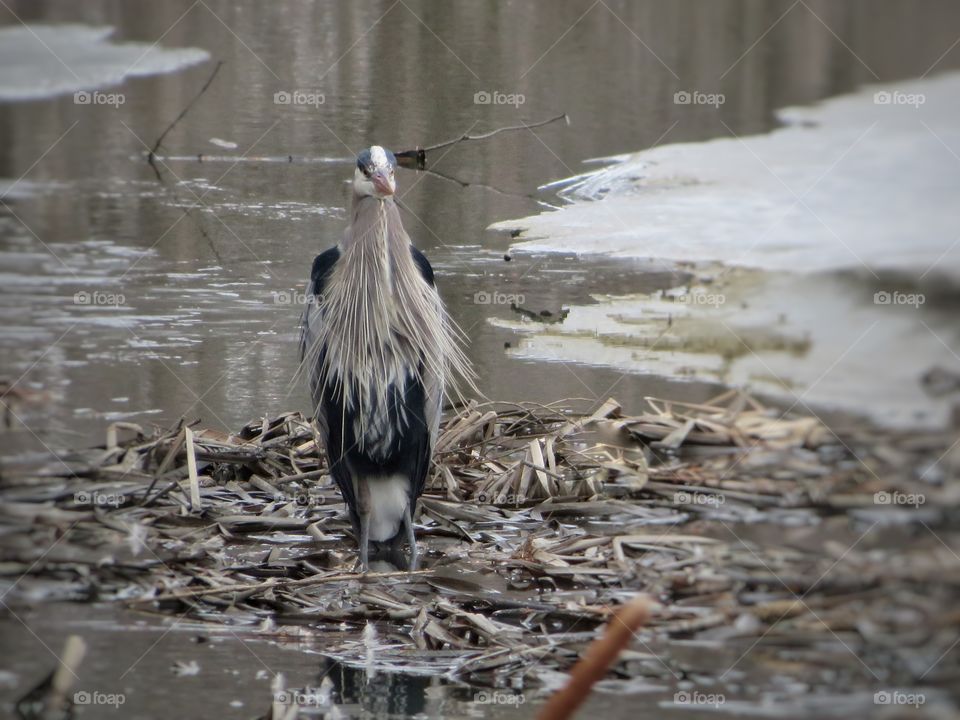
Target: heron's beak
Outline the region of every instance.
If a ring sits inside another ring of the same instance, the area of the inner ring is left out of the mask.
[[[385,196],[393,195],[395,191],[395,184],[394,179],[379,171],[372,174],[371,179],[374,186],[379,193]]]

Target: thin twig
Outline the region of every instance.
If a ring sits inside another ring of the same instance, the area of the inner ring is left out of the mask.
[[[539,122],[502,127],[477,135],[464,134],[459,137],[431,146],[396,152],[395,156],[400,166],[421,171],[426,169],[426,154],[458,143],[488,139],[503,132],[535,129],[562,120],[569,122],[568,116],[564,113]],[[169,127],[158,140],[149,157],[152,166],[154,159],[172,161],[225,162],[235,163],[246,162],[264,163],[271,162],[293,163],[297,162],[348,163],[354,162],[354,158],[342,158],[295,156],[291,154],[280,156],[257,156],[207,155],[199,154],[188,156],[157,156],[155,153],[164,137],[170,129]],[[180,120],[193,103],[192,101],[171,126]],[[439,175],[445,179],[464,184],[463,182],[450,176]]]
[[[220,68],[223,64],[222,60],[218,61],[210,76],[197,94],[160,135],[153,146],[148,155],[148,161],[154,168],[154,157],[161,144],[167,135],[180,120],[184,117],[210,86]]]
[[[423,148],[418,148],[395,153],[398,163],[404,167],[420,170],[426,170],[426,153],[451,146],[462,142],[484,140],[503,132],[522,130],[529,130],[547,125],[562,119],[569,123],[569,117],[564,113],[557,116],[538,122],[497,128],[489,132],[476,135],[464,134],[457,138]]]
[[[569,124],[569,118],[565,112],[559,115],[546,120],[534,123],[503,127],[495,129],[489,132],[476,135],[471,135],[465,134],[457,138],[434,145],[422,148],[423,152],[428,152],[444,148],[461,142],[482,140],[487,139],[503,132],[537,128],[557,121],[563,119]]]

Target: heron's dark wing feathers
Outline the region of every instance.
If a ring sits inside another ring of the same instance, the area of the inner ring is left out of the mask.
[[[322,425],[322,432],[330,472],[343,497],[355,528],[358,528],[357,501],[354,491],[352,479],[353,471],[350,464],[350,455],[355,445],[351,430],[353,417],[347,417],[342,396],[335,392],[330,388],[320,388],[318,392],[320,397],[317,403],[318,413],[323,413],[325,420]]]
[[[311,333],[311,322],[319,320],[317,316],[318,300],[322,294],[329,275],[340,256],[340,250],[335,246],[315,257],[312,267],[311,277],[306,290],[306,297],[308,301],[301,316],[300,335],[300,350],[301,362],[305,358],[307,351],[312,347],[312,341],[316,338],[315,331]]]
[[[401,473],[410,479],[411,507],[423,491],[428,474],[440,405],[439,384],[430,379],[424,387],[425,369],[420,367],[420,378],[413,372],[389,385],[386,408],[366,407],[364,413],[371,415],[359,424],[356,415],[357,402],[346,402],[342,391],[353,392],[350,388],[335,389],[319,381],[319,369],[323,363],[323,349],[312,348],[324,321],[317,301],[322,297],[332,269],[342,255],[335,246],[315,258],[307,291],[308,301],[301,323],[301,358],[307,358],[316,418],[326,447],[331,475],[341,491],[355,526],[359,523],[353,477],[387,475]],[[419,272],[430,287],[434,287],[433,269],[424,254],[411,244],[410,251]],[[356,436],[358,425],[369,427],[362,440]],[[374,422],[378,410],[386,415],[386,422]]]
[[[305,367],[313,403],[313,415],[322,435],[327,435],[327,417],[321,400],[320,383],[320,369],[324,361],[322,349],[314,347],[320,335],[323,319],[319,304],[319,300],[323,293],[330,274],[340,255],[338,247],[333,247],[316,257],[313,263],[311,274],[306,291],[306,303],[301,317],[300,332],[300,358]]]
[[[438,439],[442,407],[444,378],[433,370],[432,365],[421,369],[421,376],[424,382],[425,409],[425,420],[430,433],[431,446]],[[434,273],[430,263],[424,254],[411,244],[411,254],[423,277],[430,287],[435,289]],[[429,454],[427,460],[428,466],[430,459]]]
[[[407,427],[404,432],[406,447],[403,453],[404,468],[410,478],[410,508],[415,508],[417,500],[423,491],[429,471],[432,454],[432,436],[428,410],[431,401],[422,381],[408,375],[403,400],[407,413]]]
[[[385,421],[368,418],[362,439],[357,436],[358,420],[355,402],[345,404],[343,394],[331,387],[323,387],[319,404],[325,416],[325,428],[324,437],[331,475],[341,491],[355,524],[359,521],[353,481],[355,477],[382,477],[400,474],[409,479],[411,508],[423,490],[431,457],[431,435],[426,416],[427,400],[422,382],[411,373],[400,382],[392,383],[388,389],[388,405],[384,407],[373,406],[365,409],[372,416],[386,416]]]
[[[425,255],[419,250],[411,244],[411,254],[421,273],[424,278],[431,287],[434,287],[434,273],[431,265]]]
[[[337,246],[333,246],[316,257],[313,262],[311,273],[311,278],[318,289],[318,292],[322,291],[322,286],[325,282],[327,277],[340,256],[340,251]]]

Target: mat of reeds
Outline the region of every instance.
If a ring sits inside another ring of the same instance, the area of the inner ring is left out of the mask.
[[[376,566],[367,576],[355,571],[355,542],[311,423],[297,412],[254,421],[233,434],[184,423],[162,431],[121,422],[110,426],[102,447],[60,457],[35,470],[5,473],[0,490],[3,531],[1,574],[8,604],[49,600],[116,603],[150,612],[220,624],[308,647],[333,627],[339,640],[313,649],[344,663],[365,662],[364,627],[373,622],[381,639],[378,661],[403,672],[434,673],[491,685],[530,683],[547,672],[568,669],[613,610],[641,591],[660,603],[652,620],[614,666],[611,680],[661,680],[723,670],[677,647],[788,651],[791,659],[868,684],[881,672],[888,682],[954,684],[960,679],[960,621],[956,467],[950,433],[834,432],[813,416],[781,413],[733,390],[699,406],[649,398],[646,413],[628,416],[614,399],[585,414],[572,402],[550,405],[473,404],[447,415],[416,524],[424,569],[411,573]]]

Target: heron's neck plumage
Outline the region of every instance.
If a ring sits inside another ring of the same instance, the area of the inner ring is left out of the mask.
[[[426,371],[442,379],[451,353],[458,350],[437,293],[423,278],[411,254],[410,240],[402,225],[397,206],[393,199],[355,198],[351,225],[340,244],[341,255],[327,283],[321,307],[324,314],[324,377],[346,391],[347,404],[357,403],[361,416],[367,416],[369,409],[386,406],[390,385],[412,376],[422,380]]]
[[[410,240],[403,227],[396,204],[392,198],[382,200],[370,196],[354,199],[352,223],[341,244],[341,251],[344,257],[344,263],[355,272],[365,273],[365,279],[378,282],[385,288],[392,288],[394,267],[410,257]],[[408,266],[398,270],[410,270]]]

